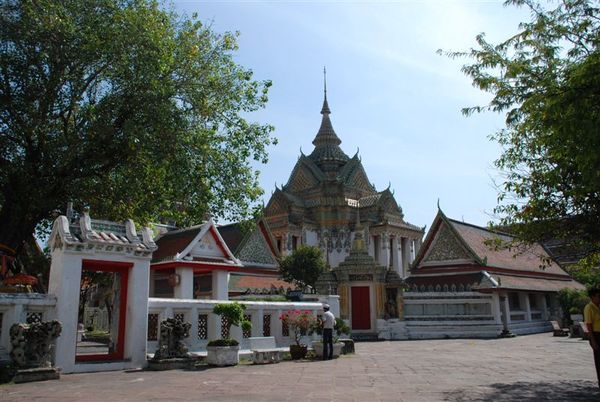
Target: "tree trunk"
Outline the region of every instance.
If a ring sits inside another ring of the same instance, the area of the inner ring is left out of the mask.
[[[27,209],[27,205],[21,205],[16,203],[6,196],[0,212],[0,251],[12,257],[18,257],[23,250],[26,241],[33,237],[36,226],[42,218],[42,214],[37,211]]]

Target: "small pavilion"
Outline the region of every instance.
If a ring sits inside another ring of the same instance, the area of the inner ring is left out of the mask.
[[[260,281],[252,281],[253,286],[264,287],[280,287],[287,283],[278,280],[279,272],[274,248],[267,240],[268,230],[262,222],[258,222],[255,228],[245,236],[237,224],[218,227],[210,219],[201,225],[166,232],[157,237],[156,242],[158,249],[154,252],[151,267],[151,276],[150,293],[151,297],[162,297],[182,299],[202,299],[229,300],[231,282],[240,287],[240,278],[253,277]],[[240,289],[236,288],[238,294]]]

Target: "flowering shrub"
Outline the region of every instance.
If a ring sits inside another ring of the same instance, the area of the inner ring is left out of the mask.
[[[288,310],[282,314],[279,318],[285,325],[287,325],[289,330],[293,331],[295,343],[299,346],[301,346],[300,340],[302,335],[310,334],[317,323],[317,318],[313,315],[311,311],[305,310]]]

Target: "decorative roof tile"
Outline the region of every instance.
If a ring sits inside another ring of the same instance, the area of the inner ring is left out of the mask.
[[[541,245],[534,244],[519,250],[510,249],[503,247],[496,249],[488,243],[498,240],[506,242],[513,240],[511,236],[505,234],[499,233],[480,227],[451,219],[447,219],[454,229],[473,252],[478,256],[481,261],[485,261],[487,266],[512,269],[531,272],[543,272],[551,274],[568,275],[565,271],[561,269],[557,263],[550,259],[546,265],[542,267],[542,258],[549,259],[550,257]]]
[[[87,250],[106,251],[150,257],[157,247],[152,238],[152,234],[149,228],[143,228],[138,235],[133,220],[128,220],[122,223],[108,221],[92,220],[86,210],[78,219],[70,221],[66,216],[59,216],[54,222],[49,244],[52,249],[61,248],[83,250],[82,246],[88,244]]]

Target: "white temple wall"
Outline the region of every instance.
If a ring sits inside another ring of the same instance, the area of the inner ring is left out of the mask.
[[[344,261],[345,259],[349,254],[350,253],[343,250],[340,252],[336,251],[338,250],[333,250],[328,253],[328,260],[329,264],[333,269],[333,267],[337,267],[340,263]]]
[[[312,230],[305,230],[304,233],[303,244],[304,244],[308,246],[318,246],[319,241],[318,240],[318,235],[316,231]]]
[[[0,360],[8,360],[11,348],[9,331],[11,326],[15,323],[24,323],[38,318],[42,321],[47,321],[55,319],[55,310],[56,298],[50,295],[33,293],[0,293]]]

